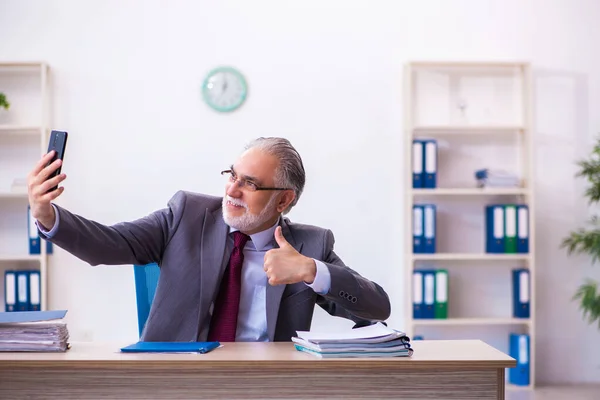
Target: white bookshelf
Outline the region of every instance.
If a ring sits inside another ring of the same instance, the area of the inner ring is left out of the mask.
[[[421,325],[436,326],[440,326],[481,325],[531,325],[531,319],[509,318],[450,318],[448,319],[433,319],[429,320],[425,319],[412,321],[414,326]]]
[[[511,195],[529,195],[529,189],[525,188],[447,188],[425,189],[411,189],[413,196],[488,196]]]
[[[481,339],[507,353],[509,349],[508,332],[528,333],[530,337],[530,386],[506,385],[509,390],[532,389],[535,385],[535,319],[535,227],[532,219],[535,214],[532,148],[531,74],[529,64],[516,62],[426,62],[407,63],[404,76],[405,195],[405,247],[405,329],[410,336],[423,335],[425,339]],[[529,208],[529,253],[493,254],[485,252],[485,204],[504,203],[526,203]],[[422,267],[448,270],[448,319],[413,319],[413,270]],[[430,189],[412,188],[412,142],[419,137],[438,140],[437,187]],[[412,232],[413,204],[432,203],[438,207],[436,241],[436,254],[413,253]],[[528,267],[530,274],[530,318],[512,318],[512,287],[510,269]],[[520,187],[477,188],[473,172],[480,168],[510,169],[521,177]],[[441,226],[440,208],[446,225]]]
[[[530,255],[526,254],[501,254],[479,253],[430,253],[432,254],[421,253],[417,254],[411,253],[410,261],[526,261],[530,260]]]
[[[41,240],[41,255],[30,255],[27,228],[28,223],[27,214],[28,198],[26,186],[13,187],[14,179],[25,180],[29,172],[42,155],[47,151],[50,119],[49,102],[49,66],[42,62],[0,62],[0,92],[5,93],[10,104],[9,110],[0,109],[0,222],[0,273],[2,280],[0,287],[0,313],[5,311],[4,282],[4,272],[11,269],[17,270],[40,269],[40,299],[42,311],[47,309],[48,256],[45,241]]]

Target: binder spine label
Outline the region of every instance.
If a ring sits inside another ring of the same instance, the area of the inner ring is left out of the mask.
[[[437,282],[436,287],[436,301],[440,303],[444,303],[446,302],[448,297],[447,290],[447,274],[444,272],[437,272],[436,275]]]
[[[435,217],[433,208],[429,206],[426,206],[424,210],[425,214],[425,222],[424,237],[430,239],[434,238],[434,217]]]
[[[15,274],[12,272],[7,272],[5,275],[5,291],[6,289],[5,295],[6,305],[16,305],[16,296],[15,289],[16,285],[15,278]]]
[[[414,272],[413,277],[413,302],[416,304],[422,304],[423,302],[423,277],[421,272]]]
[[[30,278],[30,300],[32,305],[39,305],[40,303],[40,278],[39,274],[34,272],[35,273],[31,273]]]
[[[29,235],[29,238],[33,240],[34,240],[38,238],[37,227],[35,223],[35,219],[33,218],[32,213],[30,208],[28,208],[29,218],[28,217],[29,227],[28,231]]]
[[[436,147],[436,143],[432,142],[427,142],[425,145],[425,172],[431,174],[435,173],[437,168]]]
[[[502,239],[504,235],[504,215],[502,207],[495,207],[494,210],[493,234],[495,239]]]
[[[519,346],[518,363],[521,364],[527,364],[528,362],[527,340],[527,338],[525,335],[521,335],[518,341],[519,343],[518,348]]]
[[[433,274],[425,274],[424,279],[425,292],[424,295],[425,304],[429,305],[433,305],[434,303],[434,278],[435,278]]]
[[[519,275],[519,302],[523,304],[525,304],[529,302],[529,273],[526,271],[522,271]]]
[[[420,174],[423,172],[423,156],[422,143],[420,142],[414,142],[413,145],[413,173]]]
[[[506,207],[506,236],[509,237],[515,237],[516,235],[516,211],[514,207],[512,206],[508,206],[510,207]]]
[[[518,237],[522,239],[524,239],[528,237],[528,212],[527,208],[523,207],[520,207],[518,211]]]
[[[413,209],[413,235],[418,237],[423,236],[423,211],[421,207],[417,206],[416,205]]]

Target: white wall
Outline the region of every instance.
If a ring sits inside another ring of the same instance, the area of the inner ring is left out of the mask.
[[[178,188],[220,194],[223,185],[218,172],[232,161],[246,141],[260,135],[286,135],[303,155],[308,175],[306,192],[290,218],[331,228],[336,233],[337,250],[348,265],[385,286],[393,302],[392,325],[403,327],[403,213],[402,66],[414,59],[456,60],[529,60],[536,69],[538,242],[538,378],[540,382],[600,381],[599,329],[585,324],[570,297],[583,276],[600,277],[599,268],[590,268],[586,259],[567,258],[557,245],[570,229],[580,226],[586,216],[581,183],[573,180],[573,160],[586,152],[600,124],[600,57],[593,48],[600,39],[600,4],[596,1],[465,1],[220,1],[1,1],[0,9],[0,60],[45,60],[51,65],[53,77],[54,127],[70,131],[65,171],[69,177],[60,204],[79,214],[108,224],[141,216],[164,205]],[[67,309],[72,340],[136,340],[137,328],[131,267],[91,267],[58,249],[50,264],[50,307]],[[200,99],[200,86],[206,72],[220,63],[238,66],[250,82],[250,95],[246,106],[232,115],[220,115],[210,111]],[[315,319],[328,326],[337,323],[319,313]]]

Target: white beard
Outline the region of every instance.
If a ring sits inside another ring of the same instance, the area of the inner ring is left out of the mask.
[[[223,217],[226,224],[241,231],[250,231],[256,229],[271,217],[270,213],[274,206],[277,197],[273,194],[272,196],[267,204],[259,214],[254,214],[250,213],[246,204],[240,200],[228,196],[224,196],[222,201]],[[231,216],[225,204],[229,201],[235,205],[244,207],[245,213],[240,216]]]

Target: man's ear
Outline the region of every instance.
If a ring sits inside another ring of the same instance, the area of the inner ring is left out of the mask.
[[[281,213],[294,201],[295,197],[295,192],[292,190],[285,190],[280,197],[279,201],[277,204],[277,209],[279,213]]]

